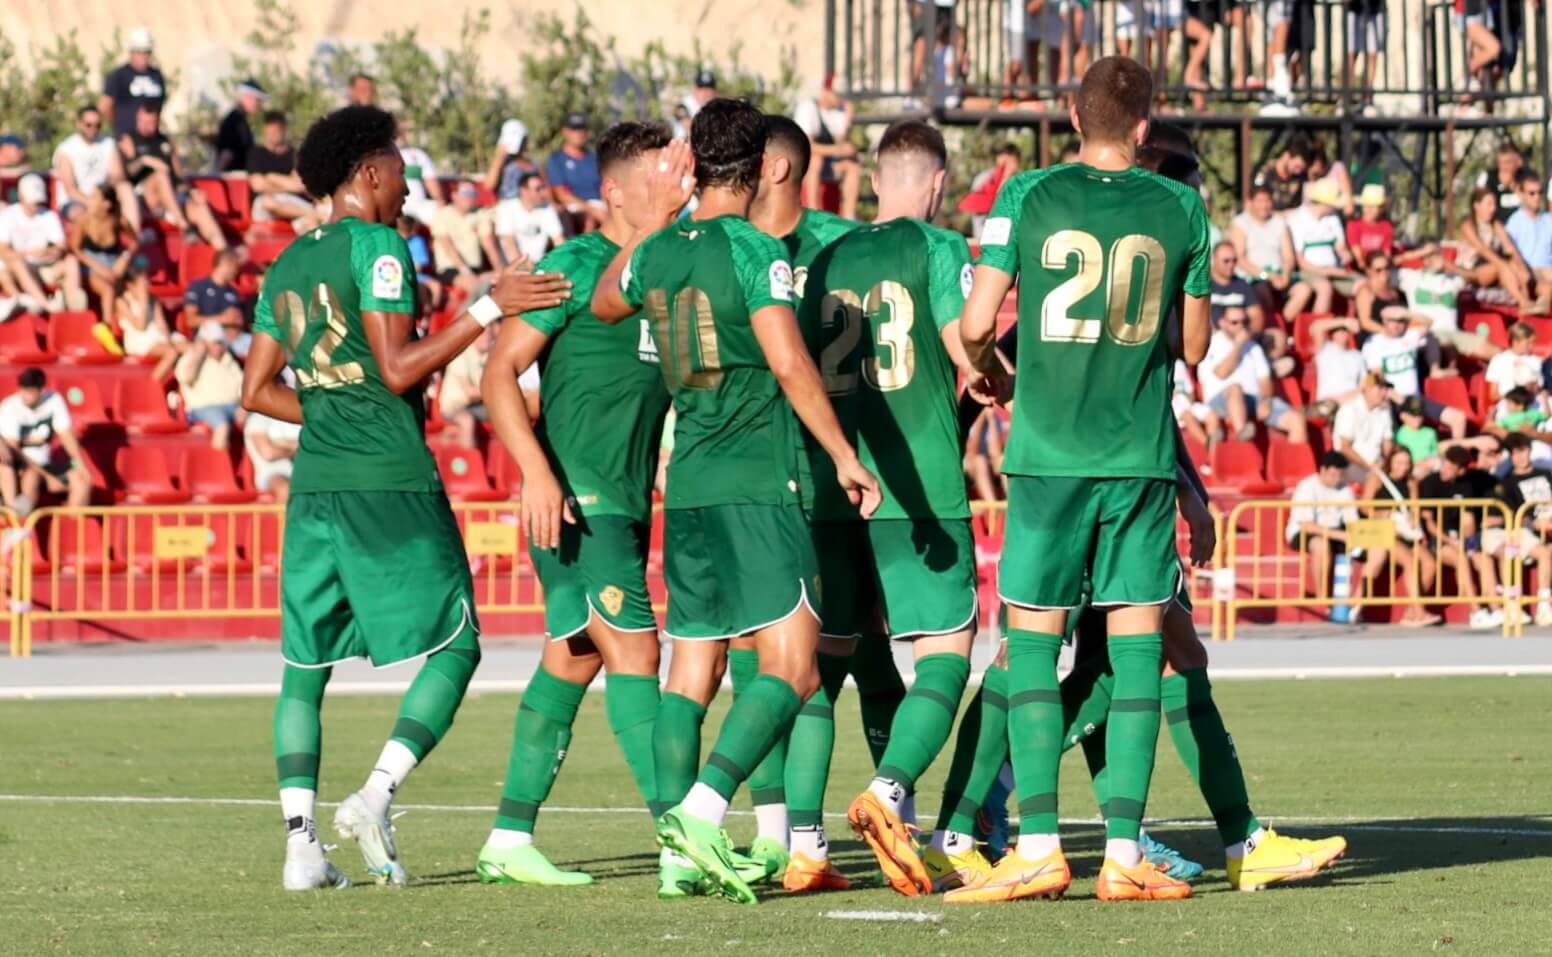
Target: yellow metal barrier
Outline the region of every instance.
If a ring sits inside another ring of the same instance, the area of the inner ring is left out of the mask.
[[[1525,578],[1527,559],[1533,559],[1536,570],[1538,591],[1552,588],[1552,547],[1547,540],[1552,533],[1552,504],[1527,502],[1516,511],[1511,534],[1507,536],[1504,545],[1505,552],[1514,558],[1518,573],[1512,593],[1514,611],[1510,616],[1514,635],[1521,638],[1526,619],[1531,618],[1542,600],[1539,595],[1532,594],[1526,584]]]
[[[542,590],[528,556],[526,540],[523,534],[518,502],[454,503],[453,511],[462,530],[480,612],[494,614],[542,613],[543,609]]]
[[[1226,617],[1226,637],[1232,641],[1241,609],[1348,606],[1357,609],[1378,606],[1460,604],[1499,607],[1504,614],[1503,636],[1510,635],[1511,611],[1522,565],[1512,550],[1505,547],[1498,563],[1489,566],[1504,592],[1474,587],[1476,568],[1463,543],[1475,532],[1487,536],[1489,520],[1512,536],[1517,519],[1497,500],[1412,500],[1402,503],[1385,499],[1307,503],[1279,500],[1242,502],[1234,507],[1227,520],[1228,545],[1222,565],[1218,595]],[[1333,547],[1319,531],[1313,514],[1335,509],[1344,512],[1344,547],[1364,554],[1353,558],[1349,596],[1333,598],[1331,584]],[[1294,511],[1311,513],[1307,523],[1301,520],[1292,541],[1285,532]],[[1444,567],[1456,568],[1455,589],[1444,591]],[[1398,583],[1414,584],[1405,596],[1398,594]],[[1459,535],[1438,533],[1451,524]],[[1325,560],[1311,574],[1314,563],[1324,556]],[[1385,594],[1377,593],[1380,582],[1386,583]],[[1242,544],[1241,528],[1249,542]]]

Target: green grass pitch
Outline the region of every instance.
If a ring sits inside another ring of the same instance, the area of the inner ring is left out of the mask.
[[[1064,827],[1076,879],[1066,901],[947,909],[938,898],[907,900],[873,883],[851,892],[798,898],[772,890],[753,908],[712,900],[660,904],[654,897],[655,854],[647,821],[604,720],[601,694],[590,694],[537,837],[556,862],[593,872],[595,886],[557,890],[479,885],[471,872],[504,776],[515,694],[471,696],[448,740],[399,794],[401,850],[417,886],[289,895],[278,888],[284,835],[273,793],[269,701],[256,698],[0,703],[5,745],[0,774],[0,953],[9,954],[786,954],[1238,954],[1531,953],[1552,946],[1552,816],[1552,678],[1443,678],[1415,680],[1224,682],[1217,693],[1248,773],[1253,806],[1269,822],[1299,836],[1345,833],[1351,850],[1329,873],[1309,883],[1249,895],[1227,891],[1216,834],[1164,735],[1150,812],[1158,835],[1208,865],[1194,900],[1105,906],[1091,897],[1102,834],[1092,822]],[[358,785],[392,723],[394,699],[344,696],[326,704],[323,800],[336,801]],[[840,703],[837,753],[828,801],[830,835],[841,867],[854,876],[872,873],[871,859],[836,815],[868,779],[854,691]],[[1064,763],[1063,817],[1089,819],[1095,812],[1080,759]],[[948,761],[944,755],[921,785],[921,807],[931,812]],[[347,845],[332,856],[353,879],[365,876],[359,856]],[[729,819],[735,840],[748,841],[754,821],[746,813]],[[127,799],[48,802],[37,795]],[[707,727],[713,733],[725,709],[716,706]]]

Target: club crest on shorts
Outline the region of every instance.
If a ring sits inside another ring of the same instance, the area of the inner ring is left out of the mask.
[[[625,596],[622,590],[616,586],[608,585],[599,592],[599,599],[605,610],[612,616],[617,616],[622,610]]]

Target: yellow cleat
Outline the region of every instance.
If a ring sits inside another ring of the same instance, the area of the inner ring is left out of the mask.
[[[886,880],[895,891],[907,897],[922,896],[932,892],[932,882],[918,854],[913,836],[900,817],[869,791],[865,791],[849,805],[847,817],[854,831],[872,850]]]
[[[932,881],[933,892],[939,893],[980,883],[992,871],[992,865],[976,845],[972,844],[967,851],[956,854],[951,854],[929,847],[922,854],[923,863]]]
[[[1104,860],[1096,885],[1096,896],[1103,901],[1154,900],[1181,900],[1191,896],[1191,888],[1189,883],[1169,877],[1162,868],[1143,859],[1134,867],[1125,867],[1108,857]]]
[[[1028,860],[1011,851],[992,867],[978,883],[947,891],[943,898],[945,903],[994,903],[1034,898],[1059,899],[1071,884],[1071,871],[1061,851],[1057,849],[1040,860]]]
[[[793,852],[787,864],[782,883],[785,890],[795,893],[850,890],[851,881],[827,859],[815,860],[800,852]]]
[[[1263,836],[1250,853],[1240,858],[1227,858],[1226,866],[1229,884],[1238,891],[1255,891],[1274,884],[1306,879],[1318,873],[1345,853],[1347,846],[1344,837],[1334,837],[1318,840],[1310,840],[1287,837],[1267,828]]]

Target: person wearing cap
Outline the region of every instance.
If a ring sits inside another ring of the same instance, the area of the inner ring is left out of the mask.
[[[439,209],[430,226],[434,263],[438,278],[442,283],[472,293],[494,278],[487,264],[500,261],[500,254],[495,244],[492,221],[488,211],[479,209],[479,189],[473,182],[461,182],[453,192],[452,201]]]
[[[104,131],[102,113],[95,104],[86,104],[77,111],[74,133],[59,143],[52,156],[52,169],[55,188],[55,207],[63,211],[73,204],[85,208],[90,196],[104,185],[112,186],[133,232],[138,235],[140,227],[140,210],[131,185],[125,175],[121,156],[112,138]]]
[[[527,173],[520,178],[518,198],[500,203],[496,211],[495,233],[505,261],[511,264],[522,257],[536,264],[552,245],[558,246],[565,241],[565,233],[555,208],[546,202],[544,182],[538,173]]]
[[[1388,255],[1394,253],[1395,227],[1385,216],[1388,199],[1384,184],[1371,183],[1364,186],[1359,196],[1360,216],[1348,222],[1346,228],[1347,243],[1360,270],[1366,269],[1369,257],[1381,253]]]
[[[227,347],[227,332],[220,319],[205,319],[198,327],[194,342],[178,361],[175,370],[188,420],[208,427],[212,434],[212,447],[226,450],[242,393],[243,368]]]
[[[247,158],[256,141],[252,129],[251,118],[271,98],[258,82],[250,78],[239,84],[236,91],[236,103],[221,121],[215,141],[215,169],[220,172],[248,171]]]
[[[249,183],[253,198],[251,208],[254,222],[280,221],[289,222],[300,235],[319,223],[317,207],[308,196],[297,170],[296,149],[288,142],[288,123],[284,112],[269,111],[264,114],[262,141],[251,147],[242,164],[248,172]]]
[[[1327,178],[1310,183],[1304,190],[1304,203],[1284,216],[1294,248],[1296,268],[1285,314],[1297,315],[1307,309],[1316,313],[1330,313],[1334,292],[1350,294],[1352,289],[1351,254],[1346,244],[1341,220],[1334,210],[1341,204],[1338,186]]]
[[[546,164],[545,172],[556,202],[582,225],[578,231],[591,231],[603,223],[608,213],[601,197],[601,179],[596,154],[588,148],[590,133],[587,116],[579,111],[567,115],[563,128],[561,147],[551,154]]]
[[[1346,477],[1349,482],[1362,482],[1368,473],[1378,468],[1393,445],[1394,425],[1392,410],[1387,400],[1389,385],[1384,376],[1370,372],[1362,381],[1359,395],[1343,404],[1338,410],[1333,423],[1332,440],[1334,450],[1344,455],[1350,463]]]
[[[538,166],[527,157],[528,133],[526,125],[519,119],[507,119],[501,127],[496,148],[482,185],[495,194],[499,204],[517,200],[520,179],[526,174],[539,172]]]
[[[162,73],[152,62],[154,39],[149,29],[138,28],[129,32],[128,61],[106,75],[103,92],[98,104],[100,112],[110,125],[115,138],[121,137],[135,129],[137,108],[150,105],[159,112],[166,99],[166,82]]]
[[[824,183],[837,183],[840,192],[839,215],[847,219],[855,219],[862,178],[862,167],[857,148],[849,141],[855,111],[853,105],[834,88],[835,77],[827,76],[816,96],[799,103],[793,114],[793,120],[809,137],[812,158],[803,186],[803,202],[810,208],[822,208],[821,194]]]
[[[51,313],[86,307],[79,264],[68,252],[63,224],[58,214],[48,208],[48,190],[43,178],[36,174],[26,174],[18,183],[18,202],[0,211],[0,264],[18,292],[18,304],[25,310],[44,308]],[[55,286],[58,291],[52,298],[45,293],[44,286]]]
[[[404,214],[428,226],[446,200],[438,175],[437,168],[427,151],[410,143],[417,129],[412,119],[402,118],[397,126],[396,144],[404,164],[404,176],[408,192],[403,207]]]
[[[0,497],[5,507],[24,517],[31,510],[43,492],[64,496],[66,506],[77,508],[86,506],[90,500],[92,481],[84,452],[72,429],[72,421],[67,404],[60,394],[46,387],[46,374],[39,368],[26,368],[17,377],[17,391],[0,402]],[[56,439],[65,456],[57,456],[54,446]]]
[[[179,155],[172,141],[160,128],[160,107],[142,103],[135,111],[133,129],[119,138],[119,148],[127,175],[151,216],[165,219],[181,230],[195,230],[202,239],[218,250],[227,247],[226,239],[201,189],[189,190]]]

